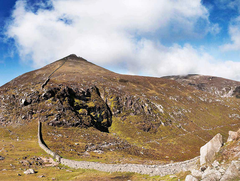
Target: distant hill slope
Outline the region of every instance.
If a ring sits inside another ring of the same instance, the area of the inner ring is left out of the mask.
[[[21,75],[0,88],[0,126],[23,126],[39,120],[45,123],[45,140],[49,140],[52,150],[56,149],[60,155],[78,159],[97,159],[106,162],[117,159],[127,162],[139,162],[152,160],[167,161],[172,161],[184,160],[199,155],[199,148],[219,132],[226,137],[229,130],[236,130],[240,124],[240,99],[236,98],[238,93],[239,82],[218,78],[195,75],[186,78],[174,77],[160,78],[124,75],[118,74],[102,68],[74,55],[70,55],[40,69]],[[51,76],[42,90],[43,83],[47,81],[49,74]],[[75,145],[75,142],[81,142],[80,146]],[[224,92],[222,89],[232,89]]]
[[[211,94],[223,97],[228,97],[235,96],[238,98],[240,98],[240,82],[222,78],[211,76],[206,76],[194,74],[188,74],[190,75],[182,76],[169,76],[163,77],[171,80],[175,80],[180,83],[184,85],[189,85],[194,87],[200,90],[211,93]]]

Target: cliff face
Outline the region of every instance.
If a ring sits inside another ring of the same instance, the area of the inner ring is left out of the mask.
[[[214,94],[210,93],[204,89],[197,89],[193,86],[164,78],[159,78],[123,75],[117,74],[95,65],[77,56],[71,55],[37,70],[25,74],[18,77],[0,88],[0,122],[1,126],[21,126],[35,121],[40,120],[50,128],[52,126],[57,129],[58,127],[67,128],[76,127],[80,129],[85,128],[92,128],[105,132],[109,132],[114,135],[110,138],[102,137],[94,138],[90,135],[88,140],[81,140],[85,145],[93,144],[97,148],[90,151],[93,152],[100,149],[106,152],[110,150],[125,151],[129,154],[148,159],[155,158],[162,160],[184,160],[199,155],[199,148],[212,138],[218,132],[222,133],[225,140],[228,131],[232,129],[239,124],[240,116],[240,99],[236,98],[238,91],[239,82],[234,81],[234,89],[232,81],[224,79],[224,87],[228,85],[231,87],[232,92],[231,96],[225,97],[219,94]],[[123,142],[126,150],[118,145]],[[61,152],[67,153],[67,149],[61,148]],[[105,144],[116,145],[106,148]],[[46,136],[51,140],[50,133]],[[219,80],[221,86],[221,78],[214,78]],[[76,149],[76,153],[82,152]],[[103,144],[98,142],[108,142]],[[94,130],[94,134],[98,134]],[[209,81],[204,79],[205,82]]]

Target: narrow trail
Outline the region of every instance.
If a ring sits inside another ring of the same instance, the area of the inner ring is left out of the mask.
[[[68,159],[63,158],[58,155],[47,147],[42,137],[42,124],[39,120],[38,127],[38,141],[39,145],[45,152],[49,154],[60,163],[67,166],[71,168],[77,169],[81,168],[82,169],[93,169],[106,172],[132,172],[142,174],[146,174],[152,176],[162,176],[175,174],[182,171],[187,171],[196,166],[197,163],[200,157],[196,157],[190,160],[186,160],[186,161],[163,165],[156,165],[134,164],[108,164],[95,162],[83,161],[76,161]]]
[[[67,57],[65,61],[64,59],[64,62],[56,69],[51,73],[49,75],[45,81],[42,85],[42,89],[45,87],[50,80],[50,77],[58,70],[67,62],[68,58]]]

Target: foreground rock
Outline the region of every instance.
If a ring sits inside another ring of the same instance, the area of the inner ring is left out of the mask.
[[[203,147],[202,146],[200,151],[201,155],[200,159],[201,167],[197,169],[197,167],[191,170],[191,175],[188,175],[185,179],[185,181],[193,181],[197,180],[206,181],[223,181],[240,180],[240,153],[239,155],[240,151],[239,140],[237,143],[237,141],[227,144],[222,148],[221,149],[222,143],[222,137],[219,133],[216,136],[205,145]],[[230,131],[229,133],[229,137],[228,141],[231,140],[231,141],[238,140],[240,136],[239,131],[237,132]],[[214,156],[217,152],[222,153],[216,157],[217,156]],[[232,152],[237,152],[237,154],[232,154]],[[223,159],[220,155],[224,155]]]
[[[33,169],[29,169],[25,171],[24,170],[24,174],[29,175],[27,174],[32,174],[36,173]]]
[[[187,175],[186,179],[184,180],[187,181],[197,181],[199,180],[191,175]]]
[[[222,135],[220,134],[218,134],[212,138],[208,143],[201,147],[200,152],[200,165],[203,165],[211,162],[212,160],[213,162],[213,159],[216,153],[219,151],[223,144],[222,137]]]
[[[226,171],[224,175],[223,176],[220,181],[225,181],[232,180],[236,178],[240,175],[240,169],[239,171],[240,164],[240,160],[239,162],[233,161]]]

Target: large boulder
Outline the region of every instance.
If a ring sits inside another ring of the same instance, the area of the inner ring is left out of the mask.
[[[210,141],[200,148],[200,165],[204,165],[205,164],[210,163],[212,162],[215,155],[220,149],[223,143],[222,139],[222,135],[219,133],[213,137]]]

